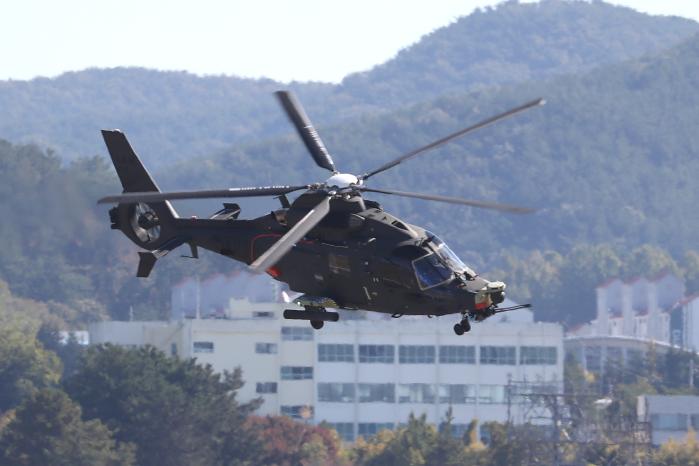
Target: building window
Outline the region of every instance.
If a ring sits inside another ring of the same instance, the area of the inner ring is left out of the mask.
[[[439,351],[439,362],[449,364],[475,364],[475,350],[474,346],[448,346],[440,346]]]
[[[395,385],[390,383],[384,384],[374,384],[360,383],[358,386],[358,390],[359,402],[365,403],[366,402],[378,402],[395,403]]]
[[[354,362],[354,347],[350,344],[318,344],[318,356],[319,362]]]
[[[688,429],[687,420],[687,415],[679,413],[673,414],[660,413],[651,415],[651,423],[654,430],[677,431],[685,431]]]
[[[354,427],[353,423],[326,423],[328,427],[334,429],[338,434],[341,439],[346,442],[353,442],[355,439],[354,431]]]
[[[436,396],[435,386],[430,384],[414,383],[412,384],[402,384],[398,385],[398,399],[399,403],[424,403],[431,404],[435,402]]]
[[[520,349],[520,364],[525,365],[555,365],[557,361],[557,347],[529,346],[522,346]]]
[[[277,383],[275,382],[261,382],[263,383],[258,382],[256,385],[256,393],[261,394],[273,394],[277,393]]]
[[[480,364],[506,365],[516,365],[516,347],[512,346],[482,346],[480,349]]]
[[[691,426],[694,431],[698,431],[699,429],[699,414],[692,414],[690,420],[691,418]]]
[[[423,363],[433,364],[435,361],[435,346],[415,345],[401,345],[399,348],[399,362],[408,364]]]
[[[599,373],[601,370],[601,347],[596,347],[589,346],[584,348],[585,360],[585,368],[586,370]]]
[[[170,350],[171,356],[176,357],[178,354],[177,344],[175,343],[171,343]]]
[[[355,385],[352,383],[318,383],[318,401],[323,402],[338,402],[351,403],[355,401]]]
[[[255,352],[259,354],[275,354],[278,352],[278,348],[276,343],[261,343],[257,342],[255,346]]]
[[[478,388],[478,399],[479,403],[486,404],[496,404],[505,403],[505,386],[499,385],[480,385]]]
[[[306,327],[282,327],[281,332],[282,340],[291,341],[313,341],[313,329]]]
[[[193,352],[196,353],[213,353],[214,351],[214,343],[212,342],[200,341],[196,341],[194,342],[193,343]]]
[[[282,415],[290,417],[294,419],[300,419],[305,420],[312,419],[314,415],[314,410],[312,406],[303,405],[287,406],[282,405],[280,408],[280,411]]]
[[[369,436],[374,435],[383,430],[391,430],[395,427],[393,423],[358,423],[358,435],[365,437]]]
[[[298,380],[313,379],[313,367],[299,366],[281,366],[281,380]]]
[[[476,400],[476,385],[457,384],[449,385],[443,384],[439,386],[439,399],[440,403],[449,404],[474,404]]]
[[[274,318],[274,312],[268,311],[257,311],[253,312],[253,318],[260,319],[270,319]]]
[[[394,346],[390,345],[359,345],[359,363],[394,363]]]

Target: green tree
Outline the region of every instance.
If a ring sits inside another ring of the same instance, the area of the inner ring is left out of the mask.
[[[32,301],[18,299],[12,296],[4,283],[0,281],[0,412],[13,408],[21,402],[23,398],[40,388],[55,386],[59,382],[61,374],[61,363],[54,353],[46,350],[36,338],[40,325],[39,317],[45,313],[45,308],[38,303]]]
[[[474,445],[465,445],[464,440],[453,435],[453,411],[450,406],[445,415],[445,419],[440,425],[439,432],[437,436],[436,442],[427,455],[427,459],[426,464],[433,465],[455,466],[472,465],[478,464],[479,456]],[[478,424],[473,424],[474,429]],[[465,433],[468,437],[469,430]]]
[[[387,446],[382,453],[369,463],[371,465],[404,465],[417,466],[426,465],[430,453],[434,448],[438,439],[437,432],[434,426],[427,423],[426,418],[424,414],[419,417],[411,414],[408,420],[407,426],[399,431],[397,435]]]
[[[30,396],[17,410],[14,418],[2,432],[0,439],[0,466],[36,466],[41,465],[64,466],[130,466],[134,464],[133,446],[126,444],[117,445],[110,431],[98,420],[82,421],[80,407],[71,401],[64,392],[53,389],[43,389]]]
[[[195,360],[181,360],[169,357],[152,347],[132,349],[109,345],[91,347],[86,351],[77,372],[64,383],[65,387],[70,396],[81,405],[87,418],[98,418],[114,431],[117,441],[136,444],[137,464],[144,466],[167,464],[171,466],[184,465],[229,465],[244,464],[260,455],[258,437],[246,426],[245,419],[259,405],[258,401],[242,404],[236,400],[237,391],[242,385],[241,372],[218,374],[208,365],[198,365]]]
[[[624,262],[624,275],[628,277],[638,276],[651,277],[665,271],[671,272],[681,277],[681,272],[679,267],[675,261],[667,251],[657,246],[646,244],[632,250]]]
[[[685,252],[682,264],[684,272],[686,288],[688,294],[692,294],[699,293],[699,252],[692,250]]]
[[[380,457],[392,441],[397,437],[398,433],[394,430],[385,429],[372,436],[365,438],[360,436],[355,442],[350,451],[349,456],[353,464],[360,465],[376,464],[376,458]]]

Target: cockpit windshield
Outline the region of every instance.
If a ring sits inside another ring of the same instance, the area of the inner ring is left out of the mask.
[[[412,263],[418,283],[421,289],[427,289],[447,282],[454,278],[454,274],[438,257],[435,253],[431,253],[414,260]]]
[[[461,260],[439,237],[428,231],[426,231],[429,241],[433,249],[445,266],[449,268],[455,272],[464,274],[469,278],[475,277],[475,272],[466,265]]]

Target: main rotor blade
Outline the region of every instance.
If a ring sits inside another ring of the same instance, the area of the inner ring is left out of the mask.
[[[309,188],[308,184],[303,186],[282,186],[260,187],[231,188],[227,189],[190,191],[166,192],[137,192],[125,193],[118,195],[107,196],[98,200],[98,204],[113,203],[121,203],[158,202],[167,200],[188,199],[223,198],[246,197],[277,196],[295,191]]]
[[[337,172],[336,168],[332,159],[320,137],[301,105],[292,93],[288,91],[277,91],[275,93],[284,110],[300,136],[317,165],[332,172]]]
[[[364,180],[374,175],[389,169],[413,157],[471,132],[489,125],[503,119],[521,112],[535,106],[544,105],[546,101],[542,97],[497,115],[488,118],[468,127],[442,138],[427,145],[409,152],[387,163],[376,169],[365,174],[360,178]]]
[[[487,202],[470,200],[460,198],[437,195],[427,194],[390,190],[361,187],[362,191],[379,193],[435,201],[464,205],[473,207],[500,211],[519,214],[526,214],[535,212],[535,209],[526,208],[512,205]]]
[[[254,272],[264,272],[275,264],[300,240],[322,220],[328,213],[330,209],[330,202],[331,196],[327,196],[311,210],[283,236],[251,264],[250,267]]]

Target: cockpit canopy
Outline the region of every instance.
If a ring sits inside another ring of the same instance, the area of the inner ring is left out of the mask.
[[[412,263],[416,278],[421,289],[426,289],[447,283],[454,279],[456,274],[463,274],[468,279],[476,276],[475,272],[463,263],[458,257],[439,237],[426,230],[427,239],[422,246],[423,251],[425,254],[413,260]]]

